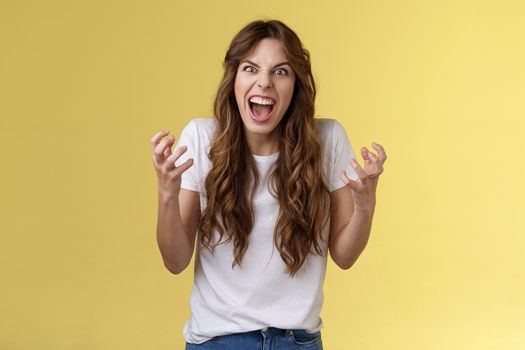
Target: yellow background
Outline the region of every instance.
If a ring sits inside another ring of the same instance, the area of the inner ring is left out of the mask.
[[[182,330],[188,316],[194,264],[178,276],[165,270],[156,241],[156,183],[149,140],[156,131],[166,128],[176,136],[191,118],[211,117],[212,103],[222,72],[221,63],[232,36],[252,19],[279,18],[296,31],[311,54],[319,90],[316,115],[338,119],[344,125],[361,164],[359,148],[375,141],[385,146],[388,157],[377,191],[377,205],[370,241],[356,264],[348,271],[339,270],[330,259],[325,284],[323,343],[326,350],[440,349],[525,349],[524,207],[525,1],[270,1],[258,2],[236,1],[2,1],[0,7],[0,139],[1,145],[0,350],[39,349],[184,349]]]

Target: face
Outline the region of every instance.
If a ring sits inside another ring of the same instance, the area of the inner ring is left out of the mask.
[[[295,76],[279,40],[272,38],[266,38],[258,42],[242,60],[237,71],[234,88],[237,103],[244,125],[247,137],[267,135],[272,135],[288,108],[293,94]],[[260,96],[253,101],[252,96]],[[274,103],[270,106],[266,105]]]

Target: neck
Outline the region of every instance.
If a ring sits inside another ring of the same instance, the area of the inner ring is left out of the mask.
[[[279,152],[279,147],[277,135],[276,133],[266,134],[259,134],[247,133],[246,135],[248,147],[249,147],[251,154],[262,156],[266,156],[274,154]]]

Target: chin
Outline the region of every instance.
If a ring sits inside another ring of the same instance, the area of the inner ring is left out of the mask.
[[[275,116],[271,116],[267,121],[260,122],[252,118],[252,117],[249,111],[248,114],[243,117],[243,121],[245,128],[254,133],[261,134],[267,134],[271,132],[279,123],[282,118],[279,118]]]

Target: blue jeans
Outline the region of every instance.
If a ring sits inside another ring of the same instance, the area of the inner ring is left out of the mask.
[[[304,330],[300,329],[282,329],[269,326],[267,330],[260,330],[217,336],[201,344],[194,344],[186,342],[186,350],[298,350],[302,349],[315,350],[323,350],[321,335],[321,331],[314,333],[308,333]]]

